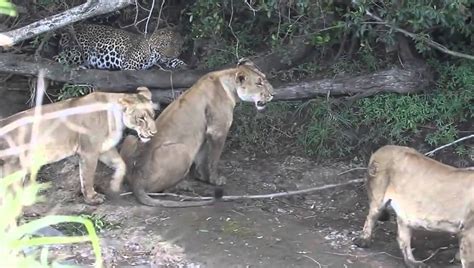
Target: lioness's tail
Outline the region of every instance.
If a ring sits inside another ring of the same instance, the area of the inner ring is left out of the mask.
[[[206,206],[214,204],[218,200],[222,198],[223,194],[222,188],[216,188],[215,191],[213,200],[197,201],[182,201],[162,200],[153,198],[149,196],[139,182],[133,184],[133,192],[138,201],[143,204],[148,206],[159,207],[157,206],[178,208],[191,207]]]
[[[124,140],[121,146],[120,147],[120,155],[126,164],[128,170],[132,163],[133,157],[137,149],[138,145],[138,138],[132,135],[128,135]]]

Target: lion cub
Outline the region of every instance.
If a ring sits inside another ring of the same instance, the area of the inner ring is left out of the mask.
[[[151,92],[146,87],[139,87],[137,94],[95,92],[83,97],[71,99],[41,106],[42,116],[36,130],[35,147],[41,154],[41,159],[44,165],[55,162],[76,154],[80,156],[80,174],[81,188],[86,204],[101,204],[104,200],[104,195],[97,193],[94,189],[94,176],[98,160],[115,170],[110,186],[112,191],[117,193],[120,189],[126,170],[126,166],[115,147],[120,140],[125,127],[136,131],[142,141],[147,141],[157,132],[154,120],[154,106],[151,100]],[[34,164],[24,157],[29,155],[33,129],[31,122],[26,122],[8,132],[0,138],[0,155],[4,155],[0,160],[4,163],[0,167],[0,178],[22,169],[28,169]],[[0,126],[3,130],[19,122],[27,121],[33,118],[35,112],[33,108],[11,116],[0,121]],[[95,112],[80,112],[87,111],[86,105],[98,105],[115,104],[119,108],[117,114],[119,118],[115,118],[109,111],[103,109]],[[70,115],[51,118],[44,118],[54,113],[64,111],[79,107],[79,111]],[[8,153],[9,151],[24,148],[24,152]]]
[[[218,176],[217,167],[229,129],[232,123],[234,107],[239,100],[253,102],[258,110],[264,109],[267,102],[271,101],[273,97],[273,88],[264,75],[253,63],[247,60],[241,60],[236,67],[213,72],[203,76],[189,89],[166,108],[156,120],[156,126],[160,131],[144,146],[137,143],[133,137],[127,137],[122,145],[120,152],[128,166],[127,180],[132,187],[135,197],[144,205],[173,207],[194,206],[209,204],[213,202],[175,202],[151,198],[146,192],[158,192],[168,189],[183,180],[193,166],[192,173],[199,179],[218,185],[224,184],[224,178]]]
[[[448,232],[458,234],[460,241],[460,251],[462,267],[474,268],[474,170],[457,168],[443,164],[425,156],[412,148],[389,145],[379,149],[371,156],[368,167],[367,190],[370,204],[369,211],[361,236],[353,241],[360,247],[369,246],[374,224],[389,203],[397,215],[398,233],[398,242],[404,257],[405,264],[409,267],[428,267],[423,262],[415,260],[411,247],[411,230],[422,228],[426,230]]]

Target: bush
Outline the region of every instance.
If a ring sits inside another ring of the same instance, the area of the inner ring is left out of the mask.
[[[311,154],[326,157],[330,155],[341,156],[367,146],[373,147],[384,143],[407,144],[427,126],[433,130],[424,136],[424,141],[433,146],[438,146],[452,141],[458,138],[458,132],[457,125],[474,119],[474,80],[474,64],[470,62],[463,62],[459,64],[443,66],[437,63],[434,67],[439,71],[440,75],[436,88],[429,93],[413,95],[381,94],[357,101],[353,107],[347,107],[343,105],[331,105],[330,101],[315,100],[314,104],[312,121],[308,123],[301,141],[307,152]]]
[[[451,142],[459,137],[459,126],[474,121],[474,63],[466,61],[452,64],[431,62],[439,77],[433,89],[421,94],[402,95],[391,93],[360,99],[350,106],[339,100],[321,97],[305,102],[288,102],[270,103],[265,114],[256,114],[251,104],[242,104],[236,108],[236,114],[230,140],[233,146],[238,146],[248,151],[261,151],[270,148],[281,151],[284,144],[299,145],[299,149],[307,154],[318,158],[358,156],[366,155],[369,151],[385,143],[404,144],[408,145],[416,141],[426,142],[429,146],[437,146]],[[466,151],[458,145],[457,151],[461,153]]]

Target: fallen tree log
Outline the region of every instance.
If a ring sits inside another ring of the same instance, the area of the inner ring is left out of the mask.
[[[274,101],[285,100],[297,100],[308,99],[320,96],[326,96],[329,94],[332,96],[353,96],[349,98],[366,97],[381,92],[390,92],[402,94],[412,93],[420,91],[426,88],[431,82],[431,74],[424,68],[415,68],[409,69],[394,68],[364,75],[332,79],[324,79],[287,84],[275,88]],[[169,103],[186,90],[184,88],[169,90],[152,90],[153,100],[163,103]]]
[[[41,58],[36,60],[31,56],[20,54],[0,53],[0,72],[12,74],[29,75],[36,76],[41,69],[45,69],[45,78],[56,81],[74,84],[89,84],[102,90],[117,91],[124,91],[136,89],[139,86],[146,86],[152,88],[162,88],[169,89],[173,87],[182,88],[187,88],[208,71],[200,70],[186,70],[178,72],[173,72],[158,70],[134,71],[113,71],[89,69],[85,70],[81,69],[74,69],[55,62],[51,60]]]
[[[122,92],[133,90],[139,86],[146,86],[152,89],[155,100],[159,100],[163,103],[168,103],[181,93],[184,89],[189,87],[200,77],[211,70],[186,70],[173,72],[157,70],[133,71],[78,70],[69,68],[49,60],[43,59],[36,60],[32,57],[23,55],[4,53],[0,53],[0,72],[27,75],[36,75],[40,69],[45,69],[45,77],[52,80],[77,84],[90,84],[101,90]],[[402,68],[394,68],[360,76],[299,82],[285,85],[275,88],[275,100],[295,100],[312,98],[316,96],[329,94],[333,96],[347,95],[366,96],[381,92],[393,92],[403,94],[420,91],[428,86],[431,81],[431,73],[424,67]]]
[[[116,91],[131,90],[141,86],[146,86],[150,88],[160,88],[164,89],[177,88],[188,88],[203,75],[214,70],[186,70],[174,71],[152,70],[130,71],[86,70],[68,67],[47,59],[42,58],[36,59],[31,56],[19,54],[4,53],[0,53],[0,72],[12,74],[31,75],[36,76],[41,68],[45,70],[45,78],[56,81],[74,84],[89,84],[95,87],[103,90]],[[311,46],[305,44],[303,40],[298,40],[294,42],[293,47],[286,50],[285,55],[291,59],[291,62],[285,61],[281,53],[273,53],[262,55],[252,58],[255,64],[264,72],[285,69],[302,60],[305,56],[311,50]],[[220,68],[230,67],[236,65],[235,64],[229,64]]]

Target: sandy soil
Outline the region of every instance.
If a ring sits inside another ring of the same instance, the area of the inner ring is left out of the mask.
[[[119,200],[108,200],[100,206],[89,206],[84,204],[79,192],[77,159],[72,158],[43,168],[40,174],[41,180],[54,182],[45,194],[47,200],[25,210],[27,216],[44,215],[48,213],[63,214],[95,214],[114,227],[106,228],[100,233],[102,250],[107,267],[339,267],[404,267],[396,240],[396,228],[394,216],[389,222],[381,222],[376,229],[374,243],[370,249],[360,249],[354,246],[351,241],[361,229],[367,212],[367,197],[362,184],[356,184],[310,194],[285,198],[220,203],[209,207],[170,209],[148,207],[138,204],[132,196],[125,196]],[[226,152],[220,164],[220,172],[227,177],[226,194],[258,194],[300,189],[364,177],[364,171],[355,171],[338,176],[342,172],[355,167],[345,163],[336,163],[329,166],[323,166],[308,159],[296,156],[271,156],[252,158],[236,152]],[[417,258],[424,259],[436,253],[428,262],[433,267],[460,267],[460,264],[450,264],[457,250],[457,239],[446,235],[417,232],[413,241],[414,253]],[[94,262],[90,244],[54,247],[52,256],[62,258],[65,262],[86,265]],[[212,186],[196,181],[189,180],[186,185],[192,192],[179,189],[179,193],[207,195],[212,193]],[[101,165],[96,179],[106,181],[111,171]]]

